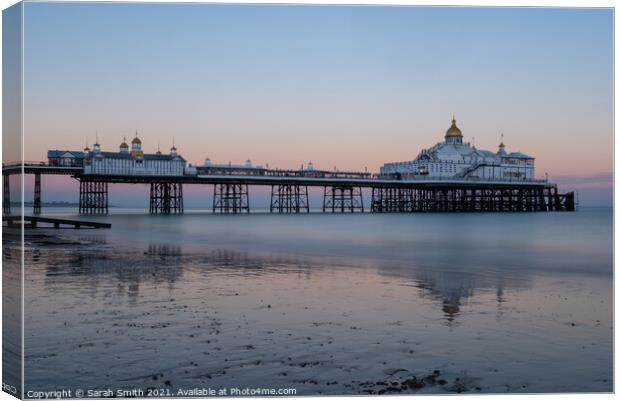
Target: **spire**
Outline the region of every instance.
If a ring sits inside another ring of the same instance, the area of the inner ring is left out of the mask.
[[[173,156],[177,156],[177,148],[175,146],[175,140],[173,136],[172,141],[172,148],[170,150],[170,155]]]
[[[504,155],[506,154],[505,150],[505,146],[503,141],[504,137],[504,135],[502,132],[501,137],[501,141],[499,145],[499,149],[497,153],[500,155]]]
[[[98,138],[98,132],[96,129],[96,141],[94,145],[93,146],[93,152],[99,153],[100,151],[100,146]]]

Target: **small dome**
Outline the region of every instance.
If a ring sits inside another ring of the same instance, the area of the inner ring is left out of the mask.
[[[120,144],[120,148],[127,148],[127,149],[129,148],[128,144],[124,141]]]
[[[456,126],[456,121],[453,116],[451,127],[446,131],[446,137],[462,137],[462,133],[460,129]]]
[[[141,141],[137,136],[132,140],[132,144],[141,144]]]

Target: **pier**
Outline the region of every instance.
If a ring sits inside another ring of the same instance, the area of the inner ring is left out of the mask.
[[[154,215],[161,214],[183,214],[183,185],[210,185],[214,186],[213,199],[213,212],[227,214],[250,213],[249,191],[251,186],[271,186],[270,213],[309,213],[308,187],[322,187],[324,196],[320,210],[325,213],[362,213],[473,212],[523,212],[546,211],[574,211],[576,207],[574,192],[559,194],[557,186],[544,180],[519,180],[463,178],[457,179],[422,177],[415,179],[381,178],[366,172],[348,172],[300,170],[238,169],[233,171],[219,170],[198,171],[187,169],[182,173],[174,175],[162,175],[126,173],[88,173],[81,166],[55,166],[44,162],[3,165],[4,214],[10,214],[10,191],[9,176],[13,174],[31,174],[35,176],[33,214],[41,214],[41,178],[45,175],[68,175],[79,181],[79,214],[104,215],[108,213],[109,197],[109,184],[150,184],[149,212]],[[362,194],[363,189],[370,189],[371,197],[370,204],[365,206]]]

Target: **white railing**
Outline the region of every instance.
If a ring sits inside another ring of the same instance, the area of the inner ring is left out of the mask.
[[[511,177],[503,178],[490,178],[468,177],[454,177],[432,176],[426,176],[404,177],[399,180],[401,181],[444,181],[457,182],[461,181],[466,182],[519,182],[545,183],[549,181],[547,179],[519,178],[515,178]],[[389,178],[382,178],[385,179],[391,179]]]
[[[154,171],[150,170],[130,169],[98,169],[92,170],[94,169],[84,168],[84,174],[93,175],[128,176],[175,176],[179,177],[184,175],[183,171]]]

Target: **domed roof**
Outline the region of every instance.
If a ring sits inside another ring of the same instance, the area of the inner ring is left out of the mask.
[[[132,140],[132,144],[141,144],[141,141],[137,136]]]
[[[120,148],[127,148],[129,147],[127,143],[126,142],[125,138],[123,138],[123,142],[120,144]]]
[[[462,132],[461,131],[456,125],[456,121],[454,117],[453,117],[451,126],[446,132],[446,136],[449,137],[453,137],[457,136],[461,137],[462,136]]]

